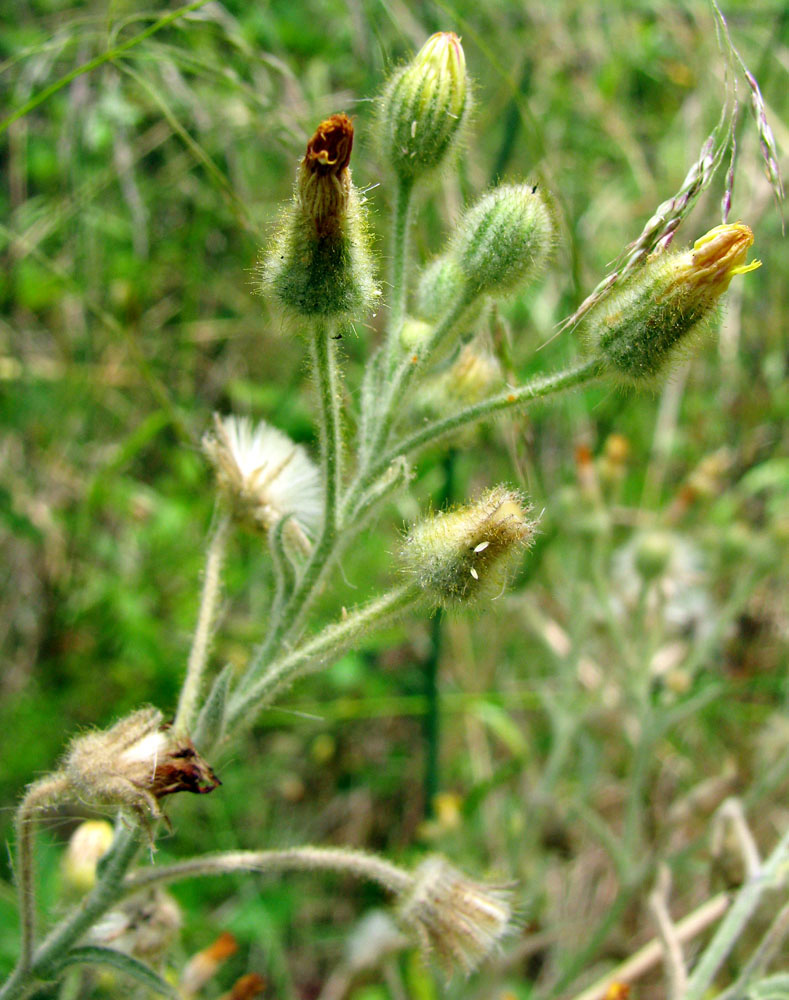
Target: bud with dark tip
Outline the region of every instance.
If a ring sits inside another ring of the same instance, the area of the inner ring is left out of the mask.
[[[262,261],[260,273],[263,292],[272,294],[286,315],[294,319],[317,318],[338,322],[363,315],[371,309],[379,294],[374,278],[361,199],[351,180],[349,165],[354,133],[352,122],[346,114],[335,114],[321,123],[309,141],[299,169],[294,197],[284,216],[280,231]]]

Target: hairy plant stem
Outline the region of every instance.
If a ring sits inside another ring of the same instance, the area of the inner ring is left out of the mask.
[[[342,452],[339,385],[337,365],[337,342],[331,337],[332,327],[322,322],[317,324],[311,340],[311,355],[318,392],[322,476],[325,490],[323,520],[319,537],[311,552],[301,577],[270,627],[268,634],[254,654],[240,684],[241,689],[250,685],[260,675],[288,637],[305,618],[313,597],[335,554],[342,469],[341,457]]]
[[[53,802],[66,791],[68,784],[63,775],[55,773],[40,780],[28,789],[16,815],[16,832],[18,867],[17,876],[21,935],[19,969],[23,972],[29,971],[35,943],[35,926],[36,910],[34,848],[35,816],[38,811]]]
[[[189,734],[195,721],[215,618],[221,592],[221,576],[230,526],[230,518],[222,513],[207,548],[203,585],[196,628],[188,660],[186,675],[180,695],[173,728],[179,733]]]
[[[296,678],[316,669],[330,657],[336,658],[349,649],[361,634],[389,623],[423,599],[423,591],[416,584],[408,584],[394,589],[362,606],[324,629],[317,635],[270,665],[262,677],[239,687],[231,698],[228,708],[228,728],[232,729],[244,720],[251,722],[256,710],[272,701],[276,695],[289,686]]]
[[[588,360],[562,371],[545,376],[539,376],[522,385],[467,407],[450,416],[430,423],[402,439],[362,469],[346,498],[346,506],[350,513],[354,509],[350,502],[386,471],[393,461],[434,443],[452,432],[505,410],[518,408],[562,391],[591,382],[600,375],[599,363],[595,360]]]
[[[431,358],[455,326],[472,301],[469,297],[461,297],[435,328],[428,342],[422,345],[415,351],[409,353],[391,373],[386,387],[380,387],[385,394],[380,416],[372,436],[372,445],[368,454],[364,458],[372,457],[387,445],[399,408],[403,406],[409,385],[424,361]]]
[[[399,179],[397,189],[396,200],[393,215],[393,226],[390,311],[388,325],[386,354],[387,356],[386,369],[390,377],[393,373],[401,351],[399,340],[402,326],[406,312],[406,266],[408,258],[408,236],[410,209],[413,190],[413,181]]]
[[[272,872],[329,870],[339,872],[376,882],[393,894],[400,895],[412,888],[413,880],[411,874],[378,856],[350,849],[305,846],[291,849],[255,851],[233,851],[207,855],[168,865],[141,869],[127,877],[123,885],[126,896],[159,884],[168,884],[189,878],[216,876],[240,871],[265,873]]]
[[[101,867],[99,880],[90,894],[68,915],[59,923],[36,950],[28,969],[21,962],[0,990],[0,1000],[15,1000],[29,996],[39,981],[46,979],[59,958],[92,926],[99,917],[118,901],[123,878],[137,851],[139,840],[139,829],[123,828],[117,833],[114,844]]]

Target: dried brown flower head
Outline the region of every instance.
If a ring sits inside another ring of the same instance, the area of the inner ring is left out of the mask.
[[[321,122],[308,143],[305,155],[302,161],[298,179],[298,198],[305,217],[311,221],[318,237],[334,236],[341,230],[346,216],[351,187],[349,166],[353,143],[354,130],[350,117],[340,112]]]

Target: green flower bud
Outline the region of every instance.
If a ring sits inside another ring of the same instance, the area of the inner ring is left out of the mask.
[[[310,141],[300,166],[293,201],[285,213],[280,232],[261,262],[261,288],[276,299],[286,314],[296,319],[319,316],[336,322],[369,312],[380,293],[374,280],[363,209],[359,195],[351,181],[349,165],[353,141],[353,126],[346,114],[336,114],[321,123]]]
[[[746,273],[760,266],[759,260],[745,264],[746,253],[753,242],[753,233],[745,224],[737,223],[716,227],[696,241],[692,249],[682,252],[664,253],[650,258],[638,272],[590,313],[581,333],[590,351],[599,357],[605,368],[625,383],[638,384],[658,376],[688,341],[688,336],[701,329],[713,313],[718,300],[725,291],[734,275]]]
[[[645,582],[650,582],[664,573],[670,561],[675,545],[673,537],[668,533],[660,531],[651,531],[642,535],[638,540],[635,551],[635,568]]]
[[[434,259],[423,271],[419,279],[416,295],[416,313],[423,319],[430,322],[436,322],[452,308],[457,300],[465,292],[465,283],[463,275],[456,261],[452,258],[443,255]]]
[[[385,155],[402,182],[412,182],[438,167],[445,158],[461,133],[468,116],[470,101],[464,54],[459,38],[453,32],[440,32],[431,36],[412,62],[400,70],[391,80],[383,96],[380,121],[381,144]]]
[[[547,264],[555,242],[556,230],[553,215],[545,198],[537,186],[522,184],[497,187],[482,197],[463,217],[450,244],[449,255],[463,277],[468,300],[481,295],[502,295],[529,280],[534,280]]]
[[[514,564],[524,546],[530,543],[534,533],[534,525],[527,517],[529,508],[520,494],[504,486],[498,486],[485,493],[475,503],[453,510],[436,514],[414,526],[406,538],[403,550],[403,560],[407,572],[412,575],[437,606],[448,607],[486,597],[495,597],[507,583]]]

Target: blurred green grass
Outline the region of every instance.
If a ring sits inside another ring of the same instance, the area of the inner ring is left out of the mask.
[[[0,135],[0,254],[0,476],[0,554],[8,571],[0,585],[0,786],[2,835],[8,840],[13,804],[25,782],[50,767],[74,728],[106,722],[143,701],[173,707],[189,642],[213,497],[198,442],[215,409],[263,416],[314,448],[310,392],[300,343],[287,338],[253,287],[256,256],[290,190],[296,161],[316,121],[339,109],[354,114],[357,136],[353,174],[377,210],[377,248],[386,259],[386,159],[371,141],[372,102],[386,71],[436,29],[458,30],[477,86],[474,131],[459,166],[425,201],[414,247],[423,260],[436,250],[461,205],[498,178],[540,177],[557,197],[564,233],[556,267],[542,287],[507,304],[494,318],[494,336],[517,378],[550,368],[576,354],[572,333],[552,339],[555,323],[574,308],[661,201],[676,190],[719,113],[725,76],[707,4],[628,4],[616,9],[567,0],[559,5],[341,2],[209,3],[59,90]],[[571,984],[578,944],[562,939],[553,880],[577,878],[580,889],[568,926],[612,901],[593,885],[603,869],[580,817],[598,810],[616,826],[633,780],[629,663],[653,655],[656,642],[687,641],[695,660],[684,693],[656,681],[652,701],[689,706],[687,717],[656,740],[639,792],[642,847],[651,855],[669,842],[668,804],[732,762],[731,790],[745,794],[767,836],[786,788],[786,566],[789,508],[786,306],[787,259],[748,113],[743,110],[733,216],[751,224],[764,267],[733,290],[721,330],[663,389],[641,398],[597,388],[489,429],[454,459],[457,498],[502,478],[525,486],[543,515],[540,536],[515,592],[481,615],[446,623],[442,664],[441,788],[461,797],[460,818],[425,829],[420,737],[429,623],[413,623],[386,634],[291,694],[297,714],[273,711],[220,768],[227,794],[173,805],[174,851],[331,839],[407,855],[429,843],[476,870],[492,865],[523,881],[530,925],[560,934],[552,951],[501,974],[520,998],[528,975]],[[373,899],[367,890],[250,882],[178,887],[186,912],[185,955],[230,927],[252,952],[264,938],[270,975],[281,997],[305,996],[338,954],[343,931],[328,928],[338,892],[347,922]],[[35,0],[4,20],[0,35],[2,105],[8,113],[76,67],[141,31],[160,15],[135,2],[76,5]],[[702,556],[704,589],[720,633],[707,643],[646,618],[647,649],[637,619],[617,619],[616,557],[640,528],[666,527]],[[440,454],[421,457],[415,489],[355,546],[319,611],[332,614],[392,580],[398,528],[444,488]],[[779,144],[786,138],[787,5],[727,4],[730,29],[763,88]],[[239,663],[265,623],[270,570],[254,539],[238,537],[229,558],[226,610],[213,661]],[[689,874],[688,906],[696,899],[706,872],[703,809],[675,852]],[[648,925],[631,898],[608,943],[607,957],[624,952]],[[381,316],[345,337],[351,393]],[[11,962],[15,939],[8,865],[0,894],[0,961]],[[677,238],[686,243],[718,221],[720,185],[703,200]],[[598,487],[610,434],[625,435],[630,453],[618,481]],[[603,666],[611,681],[590,687],[577,679],[584,660]],[[69,814],[50,834],[57,844],[74,820]]]

